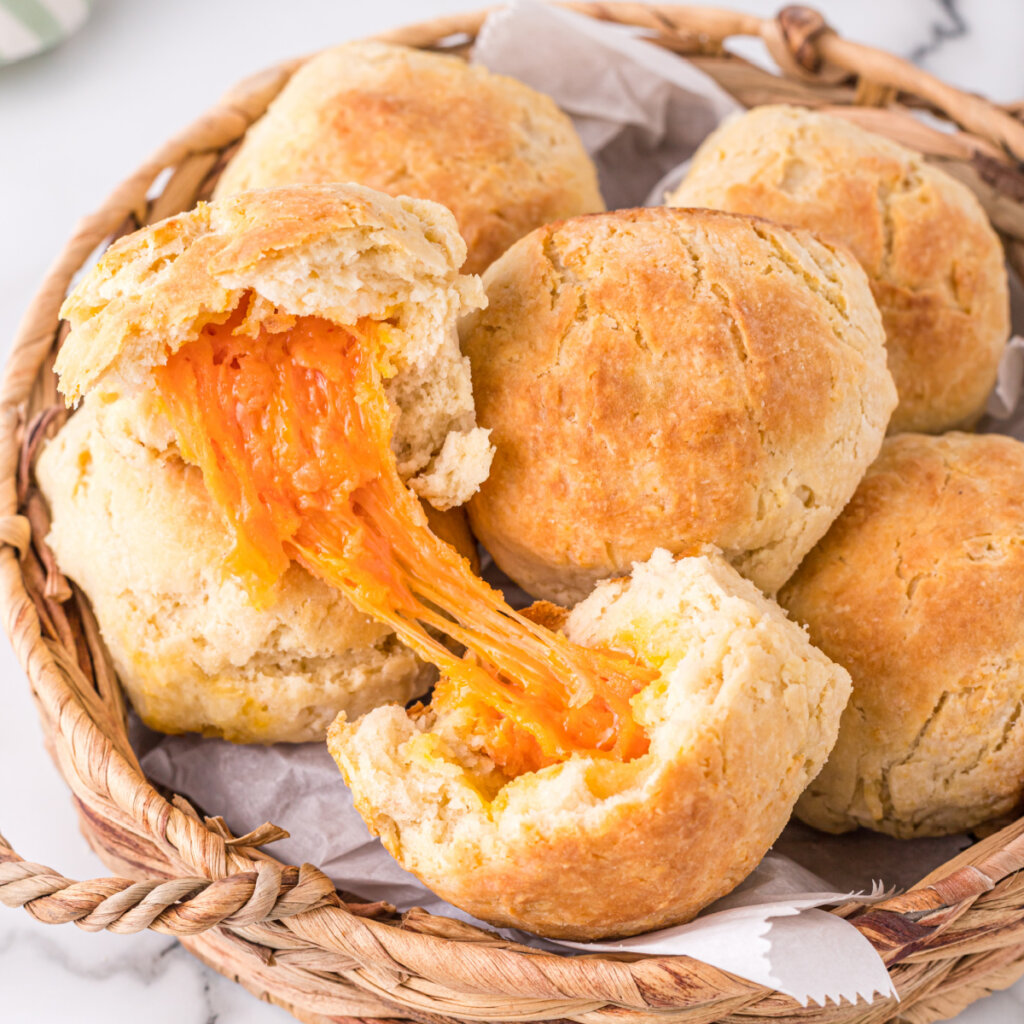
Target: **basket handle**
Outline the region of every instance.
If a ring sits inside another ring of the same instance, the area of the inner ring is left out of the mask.
[[[76,882],[43,865],[23,860],[0,833],[0,901],[10,907],[23,907],[36,919],[49,924],[73,922],[85,931],[132,933],[148,929],[176,936],[194,935],[218,926],[246,927],[263,922],[282,919],[323,907],[343,905],[331,881],[315,866],[285,867],[270,859],[256,861],[256,870],[216,878],[188,877],[139,881],[115,877]]]

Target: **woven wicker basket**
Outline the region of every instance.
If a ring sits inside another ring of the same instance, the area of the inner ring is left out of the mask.
[[[57,312],[72,277],[98,246],[207,197],[227,156],[299,64],[293,61],[243,82],[118,187],[100,210],[83,221],[44,281],[19,330],[0,393],[0,590],[5,626],[30,681],[52,755],[72,789],[85,836],[104,862],[123,877],[74,882],[43,866],[21,860],[0,836],[0,899],[50,923],[73,921],[86,930],[135,931],[147,928],[177,936],[198,958],[306,1022],[400,1017],[424,1022],[570,1020],[596,1024],[665,1021],[693,1024],[761,1021],[921,1023],[953,1015],[973,1000],[1011,983],[1024,972],[1024,819],[977,844],[903,895],[869,908],[853,905],[839,909],[882,953],[903,1002],[802,1008],[793,1000],[685,957],[558,957],[511,944],[467,925],[415,911],[400,919],[388,907],[339,893],[317,867],[284,867],[259,849],[283,833],[270,825],[233,838],[221,818],[202,817],[181,797],[166,798],[146,781],[128,742],[124,701],[87,601],[59,575],[45,541],[48,511],[32,480],[33,453],[66,416],[56,390],[51,361],[64,333]],[[782,101],[832,109],[924,152],[976,191],[1005,242],[1009,260],[1019,275],[1024,265],[1024,131],[1015,110],[958,91],[889,54],[843,40],[808,8],[786,8],[773,20],[707,8],[583,3],[570,5],[595,18],[643,26],[659,44],[686,55],[746,105]],[[483,13],[441,19],[389,33],[391,42],[464,53],[482,22]],[[759,35],[783,72],[778,77],[724,51],[725,39]],[[926,127],[907,110],[922,107],[950,123],[950,134]]]

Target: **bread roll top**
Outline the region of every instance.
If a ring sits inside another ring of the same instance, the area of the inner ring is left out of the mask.
[[[950,433],[939,438],[907,433],[889,439],[844,512],[779,595],[794,618],[807,624],[813,642],[850,671],[855,687],[830,761],[802,798],[797,811],[809,824],[836,833],[863,826],[901,837],[952,834],[1017,811],[1024,792],[1024,580],[1024,444],[1008,436]]]

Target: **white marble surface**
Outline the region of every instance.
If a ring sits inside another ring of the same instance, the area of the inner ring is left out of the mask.
[[[95,207],[111,187],[173,130],[203,110],[219,92],[251,71],[286,57],[444,12],[475,9],[483,0],[377,0],[372,4],[312,0],[97,0],[92,18],[81,33],[57,51],[0,71],[0,338],[6,349],[24,303],[77,216]],[[268,1024],[292,1019],[200,965],[168,938],[152,933],[133,936],[83,934],[72,926],[44,927],[24,913],[0,908],[0,1023],[9,1024],[64,1022],[119,1024],[145,1019],[148,1024]],[[1024,63],[1020,60],[1024,7],[1018,0],[819,0],[818,6],[845,35],[910,56],[951,82],[1005,100],[1024,98]],[[5,644],[0,650],[4,710],[0,717],[0,829],[22,854],[82,879],[106,873],[78,834],[66,787],[43,752],[40,731],[21,669]],[[1002,1024],[1024,1020],[1023,982],[964,1011],[956,1024]],[[777,0],[732,0],[734,6],[761,14],[773,13]]]

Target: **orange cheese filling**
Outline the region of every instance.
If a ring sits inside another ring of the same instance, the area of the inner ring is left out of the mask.
[[[466,713],[484,749],[509,778],[584,753],[628,760],[646,753],[649,738],[631,714],[630,699],[657,674],[619,653],[582,647],[529,621],[508,606],[501,595],[473,573],[465,559],[431,532],[418,500],[400,479],[390,445],[392,415],[381,383],[394,372],[386,356],[388,325],[366,320],[348,329],[315,317],[273,317],[253,327],[238,310],[225,324],[211,324],[155,371],[158,392],[185,459],[201,468],[207,489],[229,524],[235,544],[228,569],[245,584],[255,603],[263,603],[292,560],[345,593],[358,609],[389,625],[405,643],[442,672],[432,700],[434,708]],[[444,634],[466,649],[460,658],[436,638]]]

